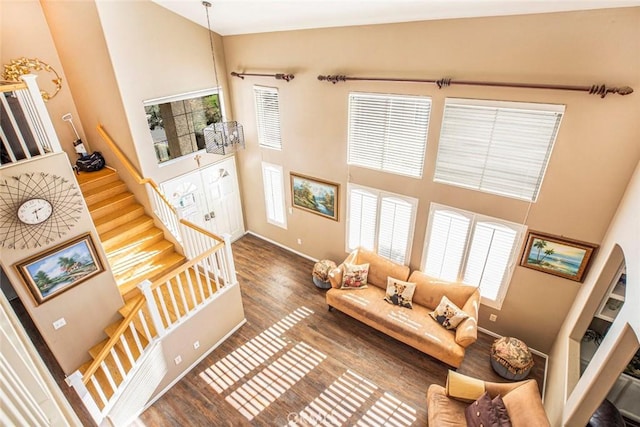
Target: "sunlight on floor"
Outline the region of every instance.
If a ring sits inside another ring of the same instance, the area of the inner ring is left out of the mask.
[[[313,311],[305,307],[300,307],[254,338],[205,370],[204,372],[200,373],[200,377],[217,392],[221,393],[243,378],[286,346],[287,342],[279,338],[282,334],[313,313]]]
[[[323,354],[306,344],[301,342],[265,368],[224,399],[249,420],[251,420],[285,392],[304,377],[327,357]]]
[[[367,413],[358,421],[357,426],[368,426],[372,427],[385,426],[410,426],[417,418],[417,411],[413,408],[399,400],[387,392],[367,411]]]
[[[289,417],[289,426],[327,425],[340,426],[344,424],[348,418],[352,416],[365,402],[378,387],[374,384],[350,370],[342,375],[337,379],[304,409],[294,416]]]

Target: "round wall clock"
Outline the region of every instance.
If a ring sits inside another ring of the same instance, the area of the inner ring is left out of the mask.
[[[34,172],[0,179],[0,247],[12,249],[25,249],[41,247],[55,241],[61,237],[76,224],[82,211],[82,196],[76,185],[67,179],[53,174],[41,172]]]

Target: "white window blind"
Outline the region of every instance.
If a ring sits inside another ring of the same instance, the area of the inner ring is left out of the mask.
[[[284,178],[282,166],[262,162],[262,167],[264,190],[266,214],[268,222],[283,228],[287,228],[285,209],[284,184]]]
[[[358,188],[352,188],[349,192],[348,223],[348,252],[360,246],[369,250],[374,250],[377,221],[377,210],[378,198],[377,194]]]
[[[565,108],[561,105],[536,104],[458,99],[446,99],[434,177],[435,181],[524,200],[536,201]]]
[[[458,281],[480,287],[482,303],[499,309],[502,305],[517,258],[525,227],[522,225],[480,215],[474,213],[432,203],[427,230],[422,270],[428,275],[451,281]]]
[[[398,95],[359,93],[349,93],[348,156],[348,164],[419,178],[422,177],[431,103],[431,99],[426,97]]]
[[[408,264],[417,208],[417,200],[415,199],[361,186],[350,184],[348,188],[347,225],[347,252],[360,246],[376,252],[385,257],[401,264]]]
[[[281,150],[282,146],[280,127],[279,100],[278,95],[278,89],[274,88],[258,86],[254,86],[254,93],[256,113],[256,119],[258,134],[258,141],[260,146],[263,147]]]

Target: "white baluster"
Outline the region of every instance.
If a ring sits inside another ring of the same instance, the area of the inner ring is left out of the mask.
[[[102,422],[102,413],[83,381],[83,376],[80,371],[76,371],[65,379],[66,383],[71,387],[73,387],[96,423],[98,425]]]

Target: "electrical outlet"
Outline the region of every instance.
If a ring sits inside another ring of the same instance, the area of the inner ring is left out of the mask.
[[[199,341],[195,341],[193,344],[193,348],[196,349],[197,349],[201,346],[200,345]]]
[[[175,357],[174,361],[176,365],[180,364],[182,361],[182,359],[180,355],[179,355]]]
[[[53,322],[53,326],[56,331],[66,325],[66,320],[63,318],[61,318]]]
[[[298,238],[297,240],[297,244],[300,245],[302,244],[302,239]]]
[[[490,321],[495,322],[497,319],[497,315],[495,314],[490,314],[489,319]]]

